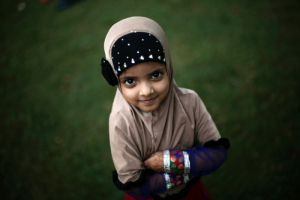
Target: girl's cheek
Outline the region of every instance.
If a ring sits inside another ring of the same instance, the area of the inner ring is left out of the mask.
[[[127,88],[126,91],[128,97],[133,98],[138,95],[138,92],[136,87],[132,88]]]
[[[162,83],[161,87],[165,90],[169,90],[169,83],[168,79],[163,79],[165,80],[161,81]]]

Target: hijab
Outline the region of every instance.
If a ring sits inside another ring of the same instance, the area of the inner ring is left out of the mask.
[[[173,68],[168,41],[162,28],[154,21],[145,17],[131,17],[121,20],[112,26],[106,36],[104,44],[106,59],[110,64],[114,71],[117,67],[113,64],[112,53],[112,48],[116,41],[122,37],[134,32],[143,32],[151,34],[158,39],[164,51],[165,61],[165,65],[169,82],[169,90],[167,95],[156,110],[147,113],[128,103],[124,98],[119,84],[116,92],[109,120],[109,130],[111,151],[115,167],[119,176],[119,180],[123,183],[138,180],[141,170],[145,169],[143,162],[157,151],[162,151],[168,149],[179,149],[184,150],[188,148],[192,148],[195,144],[200,144],[210,140],[217,140],[220,136],[218,131],[204,105],[199,97],[194,91],[178,87],[173,79]]]

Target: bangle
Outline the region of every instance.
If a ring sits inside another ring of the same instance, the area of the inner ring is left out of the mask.
[[[167,190],[168,190],[184,183],[187,183],[189,180],[187,173],[186,175],[182,175],[172,174],[165,173],[163,174],[166,182],[166,186]],[[187,176],[187,181],[186,179]]]
[[[170,173],[171,172],[170,169],[170,159],[169,150],[165,150],[164,153],[164,167],[165,173]]]
[[[171,181],[169,175],[170,174],[164,173],[164,177],[166,182],[166,186],[167,190],[171,189]]]
[[[189,175],[187,174],[182,175],[184,176],[183,179],[184,179],[184,183],[190,182],[189,181]]]
[[[184,157],[182,151],[178,150],[171,150],[170,153],[169,158],[170,156],[170,161],[169,161],[170,163],[171,173],[179,174],[183,174],[184,172],[184,167],[185,169],[184,163],[185,165],[184,161]]]
[[[165,173],[184,174],[189,174],[190,172],[190,164],[189,155],[186,151],[176,150],[165,150],[163,153],[163,157],[164,167]],[[190,179],[184,179],[188,181]]]
[[[189,174],[190,172],[190,162],[188,153],[185,151],[183,151],[184,159],[184,172],[185,174]]]
[[[173,188],[180,185],[184,183],[184,177],[183,175],[173,174],[169,174],[169,176],[171,184],[171,188]]]

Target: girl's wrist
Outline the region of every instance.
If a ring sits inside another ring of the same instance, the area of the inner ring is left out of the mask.
[[[160,152],[157,152],[151,155],[152,156],[145,161],[144,162],[145,167],[148,168],[149,168],[157,172],[164,172],[164,165],[163,160],[164,160],[163,156],[163,152],[159,151]]]

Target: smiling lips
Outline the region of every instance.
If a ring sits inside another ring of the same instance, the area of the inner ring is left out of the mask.
[[[150,99],[144,100],[140,100],[140,102],[142,102],[144,104],[148,105],[153,103],[157,97],[155,97]]]

